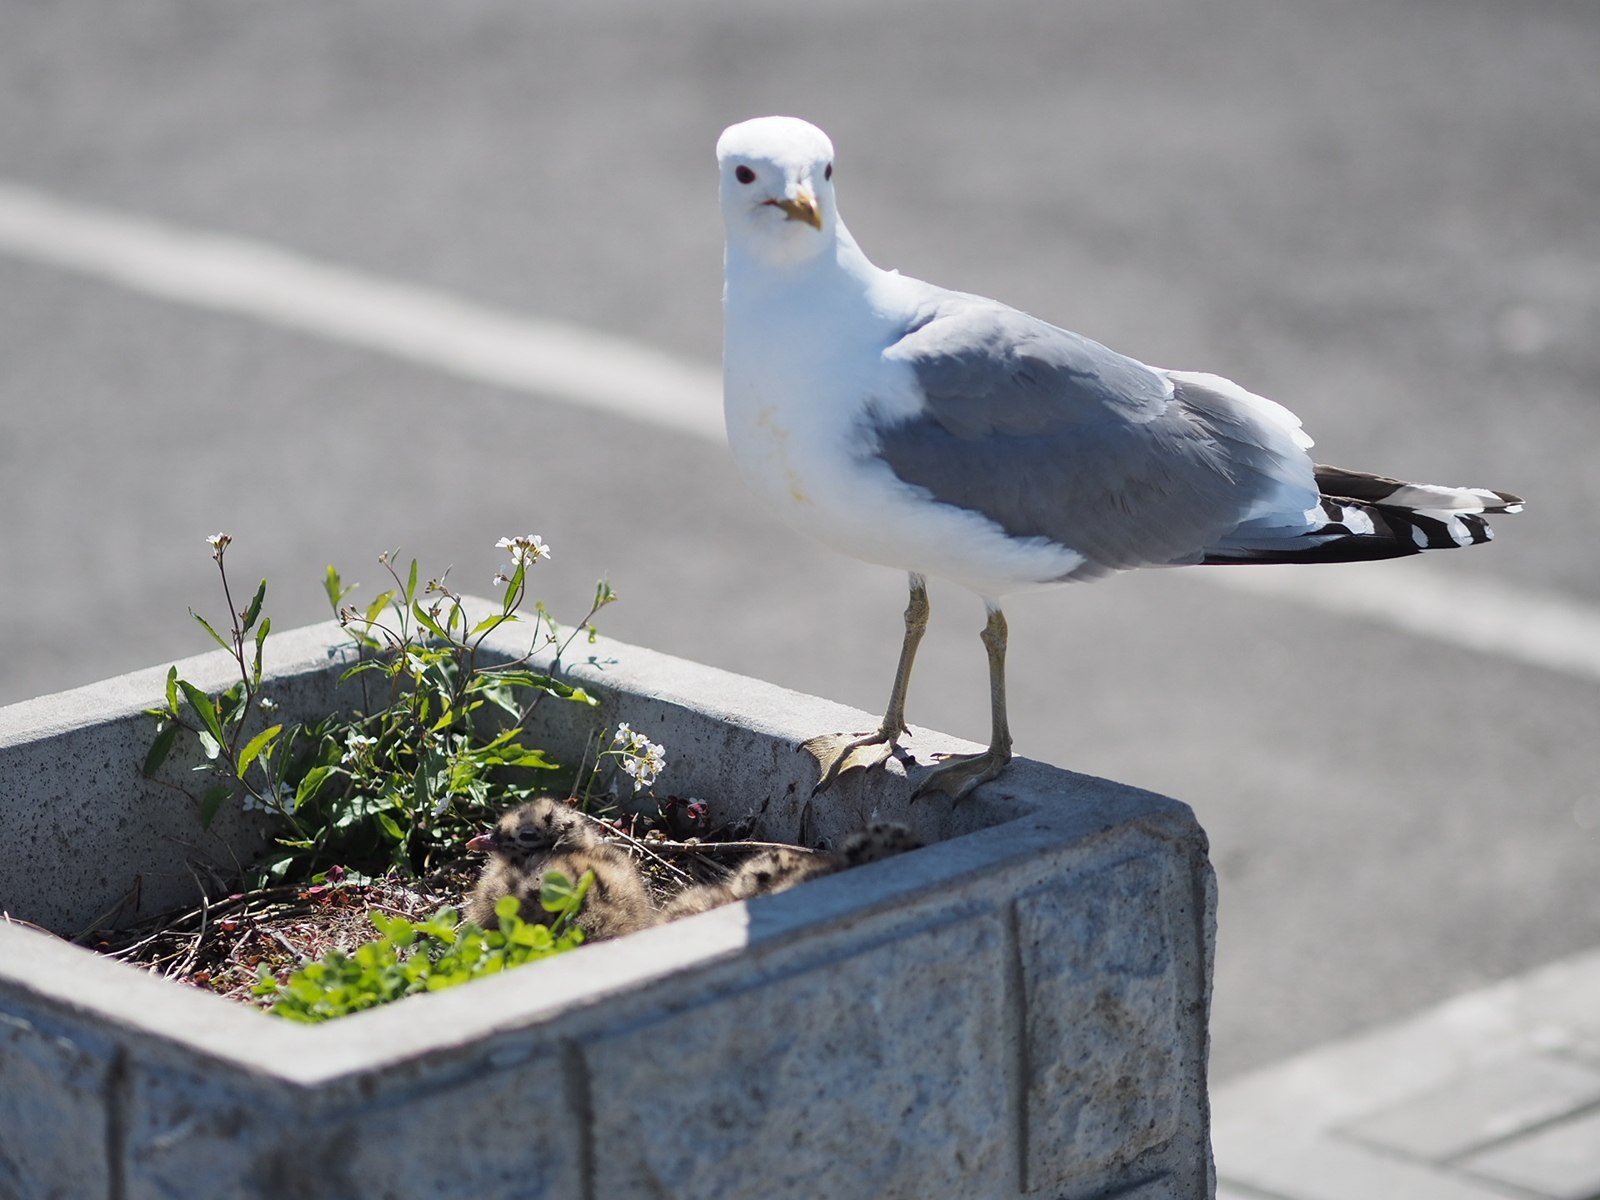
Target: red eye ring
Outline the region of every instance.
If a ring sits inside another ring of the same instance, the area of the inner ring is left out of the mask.
[[[755,172],[748,165],[741,165],[736,168],[735,177],[741,184],[747,185],[754,182],[756,178]]]

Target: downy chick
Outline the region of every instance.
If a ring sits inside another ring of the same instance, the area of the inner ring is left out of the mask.
[[[793,847],[764,850],[744,860],[728,880],[690,887],[675,897],[663,908],[663,918],[669,920],[702,912],[727,903],[784,892],[804,882],[921,847],[924,843],[904,826],[880,821],[848,836],[838,852],[815,852]]]
[[[575,919],[589,941],[619,936],[653,925],[658,918],[641,875],[630,856],[602,840],[587,818],[558,800],[540,797],[503,814],[492,831],[470,839],[468,849],[487,853],[487,860],[465,907],[466,918],[487,929],[497,928],[496,904],[507,894],[520,900],[520,917],[529,923],[549,924],[553,917],[539,902],[545,873],[554,870],[576,884],[587,870],[596,876]]]

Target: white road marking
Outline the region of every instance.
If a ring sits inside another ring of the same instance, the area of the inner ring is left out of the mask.
[[[470,379],[588,406],[713,442],[723,442],[719,371],[578,326],[511,314],[411,285],[324,264],[264,242],[192,230],[76,204],[29,188],[0,182],[0,252],[114,283],[171,301],[244,315],[337,342],[355,345]],[[1452,576],[1407,563],[1370,568],[1220,567],[1194,574],[1212,583],[1381,624],[1475,651],[1600,683],[1600,612],[1576,601],[1474,576]]]
[[[477,381],[561,398],[705,438],[722,439],[720,372],[574,325],[512,315],[415,286],[324,264],[259,241],[194,231],[70,203],[36,191],[0,182],[0,251],[119,284],[172,301],[239,314],[404,359]]]
[[[1210,582],[1244,592],[1275,598],[1386,626],[1451,645],[1600,683],[1600,613],[1591,606],[1558,595],[1455,572],[1413,559],[1356,566],[1221,566],[1196,574]]]

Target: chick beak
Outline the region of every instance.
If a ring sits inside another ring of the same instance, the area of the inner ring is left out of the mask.
[[[822,217],[813,194],[809,188],[802,186],[797,188],[795,196],[770,200],[765,202],[783,211],[788,219],[801,221],[820,231],[822,227]]]
[[[493,833],[481,833],[470,839],[466,844],[467,851],[478,853],[488,852],[492,847],[494,843]]]

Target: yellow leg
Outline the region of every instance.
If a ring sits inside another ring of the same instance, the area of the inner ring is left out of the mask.
[[[980,784],[998,775],[1010,761],[1012,744],[1006,709],[1005,660],[1008,633],[1005,619],[999,607],[991,605],[985,627],[981,635],[987,654],[989,669],[992,733],[988,750],[976,755],[944,755],[941,762],[930,769],[916,787],[913,798],[935,791],[943,792],[958,802]]]
[[[916,653],[927,626],[931,609],[923,576],[912,574],[909,578],[909,600],[904,616],[905,632],[891,693],[884,717],[876,731],[854,737],[843,734],[820,735],[805,742],[802,747],[818,759],[821,775],[812,795],[825,791],[844,773],[880,766],[898,752],[898,737],[906,731],[904,714],[909,682]]]

